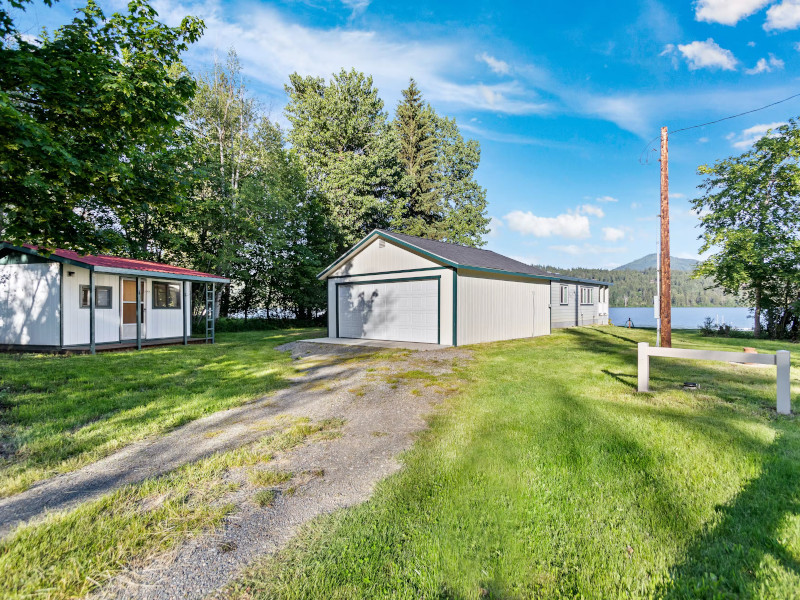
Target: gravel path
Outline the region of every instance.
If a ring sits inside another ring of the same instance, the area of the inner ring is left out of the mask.
[[[255,433],[246,426],[278,416],[308,417],[315,421],[334,418],[345,419],[341,437],[308,443],[277,457],[268,468],[294,472],[294,479],[275,487],[277,495],[272,507],[260,508],[251,501],[256,488],[247,481],[243,469],[230,475],[241,487],[222,500],[236,507],[220,528],[189,540],[167,555],[158,557],[115,578],[94,596],[100,598],[153,599],[206,597],[230,582],[245,566],[286,544],[301,525],[315,517],[368,499],[376,482],[400,468],[396,455],[410,447],[415,434],[426,427],[425,417],[448,391],[429,378],[402,377],[403,372],[418,371],[438,375],[450,372],[455,362],[470,359],[467,350],[447,349],[422,352],[399,352],[383,358],[364,348],[295,342],[282,347],[292,352],[304,374],[289,388],[277,392],[270,399],[230,411],[223,422],[230,423],[224,434],[230,446],[248,442]],[[199,432],[217,431],[220,426],[203,427],[198,420]],[[163,439],[191,432],[188,425]],[[206,440],[201,433],[194,441]],[[266,435],[262,427],[259,436]]]

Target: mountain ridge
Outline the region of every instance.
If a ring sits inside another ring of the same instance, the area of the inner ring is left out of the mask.
[[[657,257],[656,253],[652,253],[613,269],[615,271],[629,270],[638,271],[645,271],[649,269],[655,269],[657,266]],[[692,272],[699,262],[697,259],[690,259],[671,256],[670,260],[671,264],[671,271],[681,271]]]

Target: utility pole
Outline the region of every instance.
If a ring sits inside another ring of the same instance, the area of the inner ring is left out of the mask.
[[[660,338],[661,346],[665,348],[671,348],[671,275],[669,231],[668,152],[668,132],[667,127],[661,127],[660,192],[661,213],[660,226],[661,231],[660,258]]]

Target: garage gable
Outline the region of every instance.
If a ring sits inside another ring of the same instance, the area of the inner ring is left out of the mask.
[[[327,277],[342,277],[369,274],[393,272],[401,272],[441,266],[440,264],[398,244],[390,240],[375,236],[350,256],[333,271],[329,273]]]

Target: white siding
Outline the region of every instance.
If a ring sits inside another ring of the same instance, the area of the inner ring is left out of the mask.
[[[80,285],[89,285],[89,270],[71,265],[64,265],[63,306],[64,330],[64,345],[78,345],[90,343],[90,308],[80,308]],[[112,309],[95,309],[95,342],[99,344],[120,341],[120,287],[118,275],[102,273],[95,273],[94,282],[96,286],[108,286],[112,288]],[[69,276],[70,271],[73,275]]]
[[[439,265],[424,257],[395,244],[388,240],[381,240],[376,238],[361,249],[330,276],[341,276],[402,270],[435,267]],[[384,242],[382,248],[380,241]]]
[[[54,262],[26,264],[0,264],[0,343],[13,345],[58,346],[60,340],[59,319],[59,264]]]
[[[546,280],[539,280],[475,272],[458,271],[458,344],[461,345],[545,335],[550,334],[550,282]]]
[[[407,273],[379,275],[357,275],[328,279],[328,333],[330,337],[339,337],[336,327],[336,319],[337,309],[336,304],[337,298],[336,294],[337,284],[362,281],[376,281],[405,279],[413,277],[440,277],[439,294],[439,315],[440,331],[439,340],[442,345],[452,345],[453,331],[453,272],[447,268],[436,268],[435,270]],[[421,268],[438,267],[434,263],[429,263],[427,267]]]
[[[79,308],[79,285],[89,285],[89,270],[66,265],[64,265],[64,345],[76,345],[89,344],[89,308]],[[182,282],[166,279],[142,278],[145,282],[145,292],[142,339],[153,339],[183,336],[183,309],[153,309],[152,304],[152,281],[168,281],[182,286]],[[96,344],[120,341],[122,320],[121,309],[122,279],[130,278],[112,274],[95,273],[95,286],[112,286],[112,309],[95,309]],[[187,331],[191,335],[191,306],[187,304]],[[187,283],[187,297],[184,302],[190,301],[190,285]],[[75,274],[71,277],[66,274],[70,271]]]

